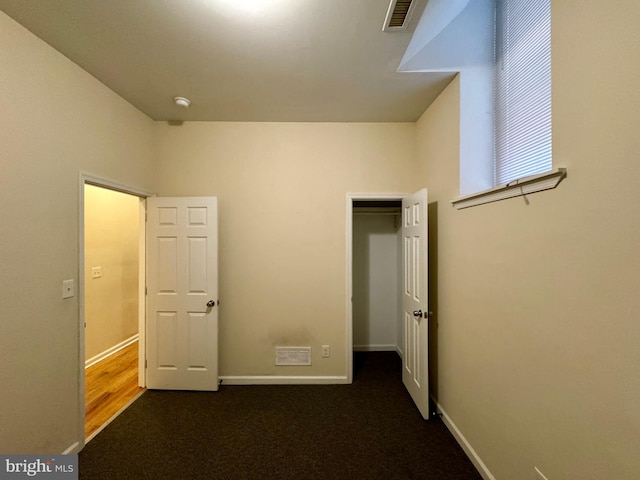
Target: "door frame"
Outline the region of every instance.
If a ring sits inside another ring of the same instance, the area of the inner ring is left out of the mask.
[[[146,213],[145,200],[155,194],[136,187],[132,187],[103,177],[99,177],[85,172],[80,172],[79,178],[78,201],[78,253],[79,251],[77,293],[78,299],[78,422],[79,451],[85,444],[85,416],[86,412],[85,397],[85,294],[85,250],[84,246],[85,226],[84,218],[85,212],[85,185],[91,185],[110,190],[135,196],[140,199],[139,221],[140,228],[139,249],[140,253],[139,266],[138,299],[139,299],[138,312],[139,357],[138,366],[139,377],[138,382],[140,387],[145,387],[146,383],[145,376],[144,359],[146,355],[146,303],[145,299],[146,267],[145,250],[146,228],[145,217]]]
[[[409,196],[409,193],[347,193],[346,198],[346,297],[346,343],[345,347],[346,361],[346,373],[347,383],[351,384],[353,380],[353,274],[353,205],[354,201],[364,200],[371,201],[401,201]]]

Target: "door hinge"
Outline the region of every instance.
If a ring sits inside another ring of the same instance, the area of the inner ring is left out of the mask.
[[[145,359],[145,369],[147,368],[148,362],[147,364],[147,359]]]
[[[145,285],[145,295],[147,295],[147,288]]]

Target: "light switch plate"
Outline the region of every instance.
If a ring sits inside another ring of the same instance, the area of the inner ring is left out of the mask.
[[[72,298],[75,294],[74,280],[72,279],[68,279],[70,280],[64,280],[62,283],[62,298],[64,299],[68,298]]]

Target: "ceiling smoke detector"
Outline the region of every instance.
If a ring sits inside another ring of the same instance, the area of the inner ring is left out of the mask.
[[[391,0],[389,6],[382,30],[386,32],[403,31],[406,29],[416,4],[419,0]]]
[[[174,97],[175,104],[180,107],[184,108],[188,108],[190,105],[190,100],[184,97]]]

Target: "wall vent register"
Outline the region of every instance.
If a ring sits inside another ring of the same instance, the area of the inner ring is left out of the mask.
[[[388,9],[383,26],[382,30],[386,32],[401,31],[406,30],[409,21],[415,9],[415,5],[417,2],[413,0],[391,0]]]
[[[283,366],[288,365],[311,365],[311,347],[276,347],[275,365]]]

